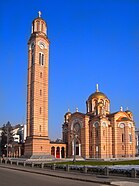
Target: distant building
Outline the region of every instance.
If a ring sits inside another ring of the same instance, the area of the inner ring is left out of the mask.
[[[133,118],[132,112],[128,110],[124,111],[121,107],[119,112],[111,113],[110,110],[110,101],[106,95],[98,90],[98,84],[95,92],[89,96],[86,102],[86,106],[87,110],[85,114],[78,112],[77,108],[75,113],[67,112],[65,115],[65,120],[63,126],[63,140],[67,145],[67,156],[71,158],[74,154],[74,152],[77,156],[81,156],[85,158],[120,158],[124,157],[126,158],[135,156],[135,124]]]
[[[139,128],[135,130],[136,140],[136,155],[139,156]]]
[[[12,131],[14,140],[14,142],[20,143],[24,143],[26,139],[26,125],[22,125],[18,124],[19,125],[14,126]]]
[[[0,127],[0,157],[2,155],[1,148],[1,139],[2,133],[2,129]]]

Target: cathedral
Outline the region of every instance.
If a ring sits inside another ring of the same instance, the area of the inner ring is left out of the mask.
[[[89,96],[86,102],[86,113],[80,113],[77,109],[75,113],[67,112],[64,118],[64,123],[62,126],[62,133],[63,137],[62,141],[52,141],[49,139],[48,124],[48,87],[49,57],[49,44],[50,44],[47,33],[48,28],[46,22],[41,16],[40,10],[38,13],[38,17],[33,20],[32,25],[32,29],[30,37],[28,43],[28,71],[27,94],[27,137],[25,143],[25,151],[24,156],[31,158],[49,158],[47,157],[61,158],[77,156],[85,158],[110,158],[135,157],[135,124],[134,124],[132,112],[128,110],[123,111],[121,107],[120,111],[113,113],[110,112],[110,101],[104,93],[100,92],[97,85],[95,92]]]
[[[115,158],[121,158],[125,157],[126,158],[135,156],[135,124],[133,120],[133,116],[131,111],[127,110],[123,112],[122,106],[119,111],[112,113],[110,111],[110,101],[104,93],[100,92],[97,84],[96,91],[89,96],[86,102],[86,114],[77,111],[75,113],[67,112],[64,117],[64,123],[62,127],[63,131],[63,140],[67,145],[67,157],[71,157],[75,154],[84,158],[100,158],[104,159]]]

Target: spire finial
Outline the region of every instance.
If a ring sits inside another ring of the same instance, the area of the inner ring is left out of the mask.
[[[97,83],[96,86],[96,92],[99,92],[98,85]]]
[[[129,110],[128,106],[127,108],[126,106],[126,110]]]
[[[120,110],[121,111],[123,111],[123,107],[121,105]]]
[[[68,112],[70,112],[70,109],[68,107]]]
[[[76,112],[78,112],[78,107],[76,107]]]
[[[41,13],[42,14],[40,10],[38,13],[38,17],[41,17]]]

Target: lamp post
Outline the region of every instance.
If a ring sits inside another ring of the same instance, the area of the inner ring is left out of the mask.
[[[9,139],[9,135],[8,126],[7,129],[7,159],[8,157],[8,147]]]
[[[74,155],[73,162],[76,162],[76,137],[75,136],[77,135],[74,135]]]
[[[77,135],[75,131],[72,131],[71,133],[71,137],[73,137],[73,147],[74,151],[73,158],[73,162],[76,162],[76,140],[78,135]]]

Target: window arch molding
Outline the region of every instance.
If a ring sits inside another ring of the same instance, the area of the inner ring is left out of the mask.
[[[118,127],[122,129],[123,128],[125,128],[125,123],[121,122],[118,124]]]
[[[71,124],[71,130],[73,130],[75,124],[76,126],[77,122],[80,126],[80,130],[82,128],[83,124],[82,120],[78,118],[77,118],[73,120]]]
[[[93,122],[93,126],[96,128],[100,127],[99,126],[99,122],[97,120],[94,124]]]

